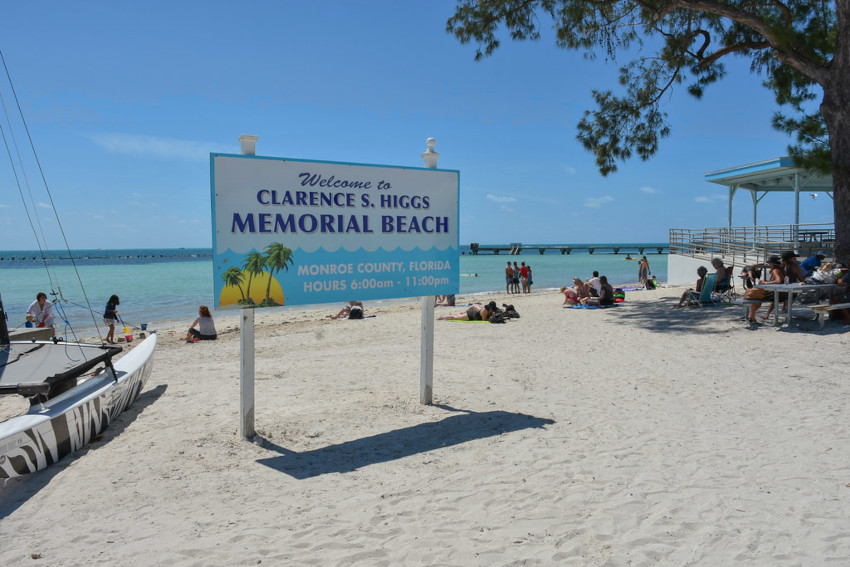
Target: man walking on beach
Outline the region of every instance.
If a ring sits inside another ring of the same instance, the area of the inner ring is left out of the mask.
[[[507,261],[507,266],[505,270],[506,286],[506,293],[510,294],[513,287],[513,269],[510,261]]]

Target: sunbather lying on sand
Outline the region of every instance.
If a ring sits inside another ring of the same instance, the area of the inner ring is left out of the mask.
[[[486,306],[479,303],[473,304],[464,312],[458,314],[443,316],[438,319],[440,320],[474,321],[485,321],[489,320],[491,314],[495,313],[497,309],[496,301],[490,301]]]

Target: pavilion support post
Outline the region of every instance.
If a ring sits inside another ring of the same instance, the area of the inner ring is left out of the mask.
[[[757,227],[757,213],[758,199],[756,190],[750,192],[753,203],[753,221],[752,225],[754,229]]]
[[[799,174],[795,172],[794,177],[795,210],[795,218],[792,239],[796,244],[799,239],[800,208],[800,187]]]
[[[732,209],[733,207],[733,198],[737,190],[737,185],[730,185],[729,189],[728,208],[728,226],[730,229],[733,225]]]

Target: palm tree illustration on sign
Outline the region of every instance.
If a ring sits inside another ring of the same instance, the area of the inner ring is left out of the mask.
[[[272,243],[266,249],[265,264],[269,271],[269,276],[266,289],[266,295],[260,306],[273,306],[278,305],[271,297],[271,283],[275,273],[285,269],[288,273],[288,264],[294,264],[292,257],[292,250],[284,246],[280,243]]]
[[[255,276],[258,276],[264,273],[265,263],[265,258],[258,252],[251,252],[246,258],[242,267],[244,272],[248,274],[248,279],[245,303],[251,305],[256,304],[251,295],[251,285]]]
[[[241,286],[244,281],[244,274],[239,268],[232,266],[222,274],[222,280],[226,286],[224,287],[231,286],[236,287],[239,291],[241,296],[240,303],[242,303],[246,298],[245,293]]]
[[[227,269],[221,276],[224,286],[219,298],[219,305],[234,305],[266,307],[283,305],[285,301],[282,284],[273,276],[283,270],[288,271],[289,265],[294,265],[292,250],[279,243],[272,243],[264,249],[265,254],[255,251],[245,256],[241,269],[234,266]],[[244,290],[242,286],[245,282],[247,275],[247,283]],[[274,279],[275,286],[271,285]]]

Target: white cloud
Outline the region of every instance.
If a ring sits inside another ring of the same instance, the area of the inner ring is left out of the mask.
[[[595,198],[585,198],[584,203],[584,207],[594,208],[598,208],[606,204],[614,201],[614,198],[606,195],[607,196]]]
[[[139,157],[150,157],[196,161],[208,161],[210,152],[219,153],[234,153],[237,148],[216,143],[187,140],[181,140],[149,136],[115,133],[102,133],[89,136],[93,142],[108,152]]]
[[[657,194],[661,193],[661,190],[655,188],[650,186],[642,186],[638,189],[641,191],[648,194]]]
[[[36,207],[48,209],[52,209],[52,207],[50,204],[42,202],[38,202]]]
[[[567,174],[571,175],[575,175],[577,171],[574,167],[568,166],[564,166],[564,170]]]
[[[694,202],[704,204],[727,200],[728,195],[724,194],[714,194],[707,196],[698,196],[694,198]]]
[[[510,213],[515,213],[515,210],[511,208],[504,205],[502,205],[500,209],[503,211]]]
[[[491,194],[487,194],[486,197],[489,200],[498,203],[502,203],[517,202],[517,198],[506,196],[496,196]]]
[[[0,203],[0,209],[3,208],[11,208],[10,206],[2,203]]]

